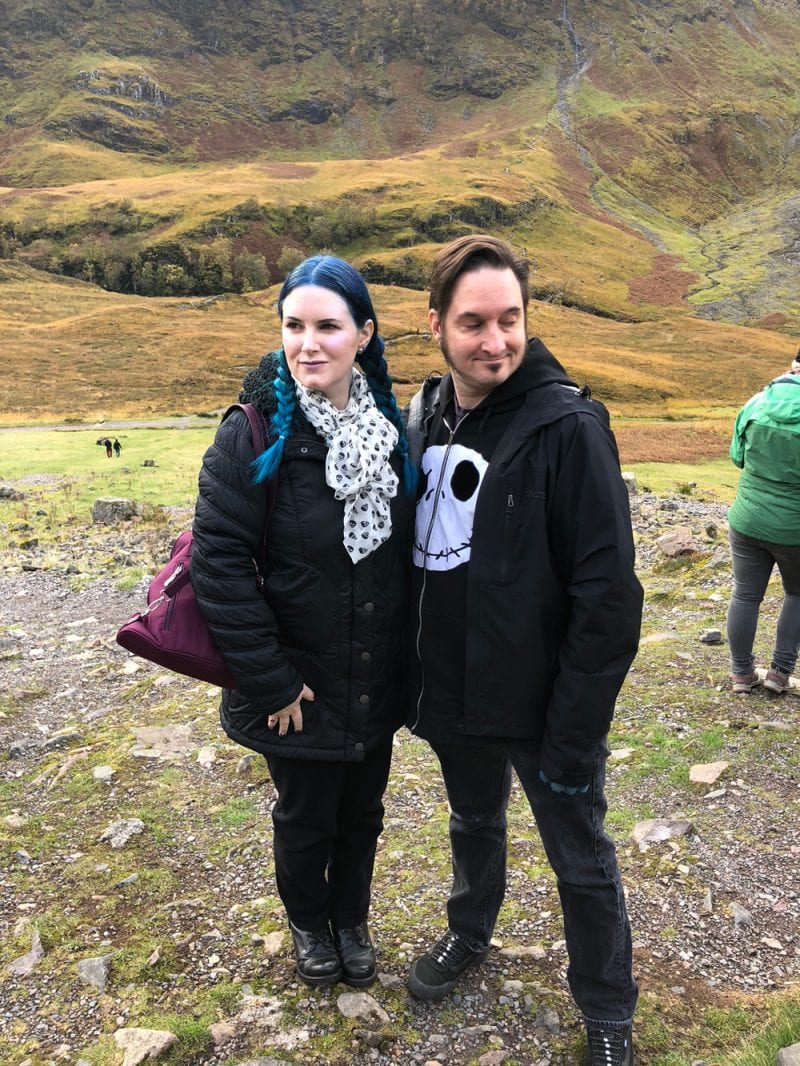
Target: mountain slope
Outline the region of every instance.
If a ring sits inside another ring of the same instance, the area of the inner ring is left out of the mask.
[[[679,3],[450,0],[434,5],[418,0],[327,0],[320,4],[271,0],[229,4],[100,0],[0,0],[0,252],[42,269],[70,274],[122,291],[168,296],[254,288],[285,273],[286,255],[329,248],[360,263],[371,280],[424,288],[428,263],[439,243],[473,228],[499,231],[527,250],[537,269],[537,292],[572,306],[625,319],[657,318],[666,306],[737,322],[800,331],[800,288],[797,284],[800,166],[800,21],[797,0],[685,0]]]

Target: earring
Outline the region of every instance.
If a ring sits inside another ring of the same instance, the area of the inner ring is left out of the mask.
[[[357,349],[357,355],[362,355],[365,353],[366,347],[362,346]]]

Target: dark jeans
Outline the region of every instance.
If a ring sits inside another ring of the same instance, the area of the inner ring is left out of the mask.
[[[388,780],[392,751],[392,739],[367,753],[363,762],[345,763],[266,756],[270,773],[279,795],[272,812],[277,889],[291,922],[300,929],[313,932],[325,927],[329,921],[342,928],[352,928],[367,918],[377,841],[383,826],[383,795]]]
[[[752,673],[755,667],[753,649],[760,609],[773,569],[777,564],[784,590],[784,600],[779,616],[770,666],[790,675],[794,670],[800,645],[800,545],[785,545],[759,540],[743,534],[730,527],[729,532],[733,570],[733,591],[727,614],[727,630],[733,674],[746,675]]]
[[[537,749],[487,741],[485,745],[472,747],[434,744],[434,749],[440,761],[451,810],[450,831],[454,878],[448,909],[449,928],[477,950],[487,949],[506,888],[506,810],[510,794],[512,765],[527,796],[548,859],[556,875],[563,913],[566,943],[569,956],[568,982],[577,1005],[586,1018],[620,1024],[631,1020],[639,991],[633,977],[630,929],[614,845],[602,827],[607,808],[604,792],[606,747],[597,756],[590,792],[572,796],[555,793],[539,779],[539,758]]]

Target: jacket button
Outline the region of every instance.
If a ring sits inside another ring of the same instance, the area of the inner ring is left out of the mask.
[[[360,742],[357,742],[354,746],[354,750],[357,752],[362,752],[364,749],[364,744]]]
[[[370,701],[370,697],[365,694],[359,697],[360,704],[364,705],[368,705]]]
[[[369,662],[371,658],[370,652],[363,651],[360,656],[361,661],[365,662]]]
[[[374,610],[374,604],[371,602],[366,602],[363,608],[365,612],[370,613]]]

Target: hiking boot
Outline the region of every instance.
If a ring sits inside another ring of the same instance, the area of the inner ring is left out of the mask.
[[[761,683],[756,672],[748,674],[731,674],[732,688],[734,693],[748,693],[758,687]]]
[[[770,668],[767,672],[763,684],[764,688],[775,694],[780,694],[784,693],[789,689],[790,685],[789,679],[790,675],[781,671],[776,668]]]
[[[305,931],[298,928],[290,922],[289,926],[293,941],[296,960],[297,973],[304,982],[313,986],[332,985],[342,978],[342,966],[329,928],[313,931]]]
[[[334,928],[334,941],[341,961],[343,982],[354,987],[365,987],[370,985],[376,980],[376,955],[365,920],[356,927],[348,928]]]
[[[472,965],[485,959],[489,949],[475,951],[458,935],[448,930],[436,944],[412,964],[408,979],[408,986],[413,994],[422,1001],[437,1001],[442,999],[451,991],[459,977]]]
[[[601,1023],[586,1022],[588,1053],[587,1066],[633,1066],[632,1029],[630,1024],[621,1027],[605,1026]]]

